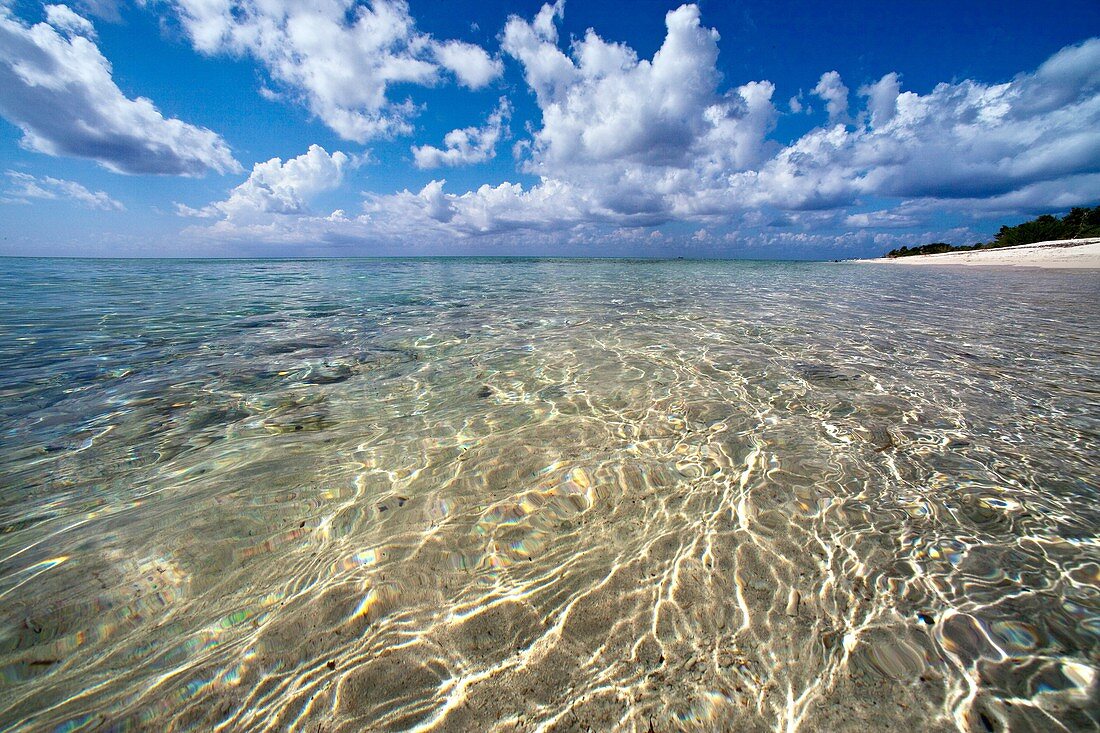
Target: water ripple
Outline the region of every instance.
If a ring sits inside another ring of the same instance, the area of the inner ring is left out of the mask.
[[[1092,275],[1034,272],[900,273],[891,268],[743,263],[503,261],[77,262],[14,261],[0,277],[0,710],[0,727],[16,730],[771,730],[1095,730],[1100,662],[1100,411],[1099,281]]]

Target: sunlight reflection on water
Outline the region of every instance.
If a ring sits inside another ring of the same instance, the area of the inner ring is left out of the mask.
[[[1096,339],[1100,278],[1090,273],[909,271],[858,265],[524,260],[141,262],[8,260],[0,280],[0,727],[19,729],[523,729],[950,730],[1095,729],[1100,627],[1100,453],[1100,340]]]

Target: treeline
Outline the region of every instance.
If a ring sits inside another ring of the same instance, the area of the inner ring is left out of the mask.
[[[993,239],[985,243],[979,242],[972,245],[953,245],[941,242],[931,243],[913,247],[903,246],[887,253],[884,257],[897,257],[1013,246],[1053,240],[1079,239],[1100,237],[1100,206],[1090,208],[1074,208],[1062,218],[1047,214],[1015,226],[1002,226]]]

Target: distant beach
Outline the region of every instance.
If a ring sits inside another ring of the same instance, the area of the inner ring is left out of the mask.
[[[942,265],[1035,267],[1049,269],[1100,269],[1100,238],[1076,240],[1056,240],[1003,248],[975,250],[903,257],[859,260],[854,262],[913,265]]]

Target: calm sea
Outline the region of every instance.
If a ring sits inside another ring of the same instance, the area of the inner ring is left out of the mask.
[[[776,730],[1096,730],[1100,652],[1100,277],[1096,273],[918,268],[822,263],[562,260],[102,261],[0,260],[0,728],[19,730]]]

